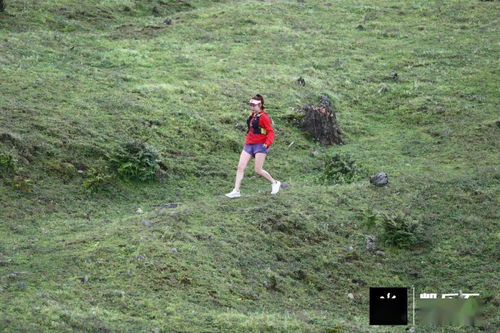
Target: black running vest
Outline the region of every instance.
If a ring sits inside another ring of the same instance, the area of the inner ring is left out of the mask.
[[[255,116],[252,122],[253,133],[256,134],[266,134],[267,132],[265,129],[260,127],[259,124],[259,120],[262,114],[263,113],[260,113]],[[250,116],[247,120],[247,134],[250,130],[250,123],[252,116],[251,114]]]

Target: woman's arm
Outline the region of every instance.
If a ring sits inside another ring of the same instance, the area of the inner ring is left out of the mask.
[[[274,131],[272,127],[272,125],[271,118],[266,114],[264,114],[260,119],[262,123],[261,126],[267,131],[266,140],[264,144],[266,149],[270,147],[273,143],[274,139]]]

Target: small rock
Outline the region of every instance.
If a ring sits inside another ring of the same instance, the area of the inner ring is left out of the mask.
[[[287,183],[281,183],[280,188],[284,189],[289,188],[289,184]]]
[[[374,250],[376,249],[376,245],[375,240],[376,242],[376,237],[373,235],[366,235],[365,238],[365,245],[367,250]]]
[[[348,293],[348,298],[353,299],[354,299],[354,295],[352,293]]]
[[[143,219],[142,221],[143,225],[147,226],[151,226],[152,225],[151,221],[147,219]]]
[[[348,251],[352,251],[355,249],[351,246],[349,246],[344,249]]]
[[[388,89],[386,85],[382,85],[382,86],[378,91],[379,95],[380,94],[384,93],[388,91]]]
[[[385,252],[381,250],[377,250],[375,253],[378,255],[383,256],[385,256]]]
[[[315,151],[311,151],[310,155],[311,153],[311,156],[316,157],[319,155],[319,152]]]
[[[0,266],[6,266],[12,262],[12,259],[10,258],[5,258],[5,259],[0,257]]]
[[[378,186],[383,186],[387,184],[388,182],[388,177],[386,173],[384,172],[380,172],[376,174],[371,176],[370,179],[370,183],[371,183]]]
[[[170,25],[172,23],[172,19],[170,18],[166,18],[168,19],[165,19],[163,23],[167,25]]]
[[[88,264],[92,263],[93,262],[92,259],[88,258],[89,259],[85,259],[85,263]]]
[[[175,208],[181,205],[178,203],[165,203],[167,204],[164,204],[154,205],[160,208],[158,209],[171,208]]]
[[[140,208],[139,207],[136,211],[137,214],[142,214],[143,212],[144,211]]]
[[[86,275],[82,278],[81,279],[82,284],[83,283],[87,283],[89,281],[89,277]]]
[[[236,123],[235,124],[235,128],[236,128],[241,131],[246,131],[246,127],[242,124],[238,122]]]
[[[360,30],[364,30],[364,26],[362,24],[358,24],[356,27],[356,29]]]
[[[367,284],[364,280],[356,278],[354,278],[350,281],[353,283],[360,284],[358,285],[363,285],[363,286]]]
[[[136,259],[139,260],[145,260],[147,258],[145,254],[141,254],[137,256]]]
[[[173,253],[177,253],[177,251],[178,253],[177,248],[172,248],[171,251]]]

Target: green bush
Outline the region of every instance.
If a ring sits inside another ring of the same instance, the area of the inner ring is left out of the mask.
[[[31,179],[23,177],[24,176],[15,176],[11,184],[13,188],[14,188],[19,191],[26,193],[28,193],[32,192],[33,188],[33,183]]]
[[[53,172],[56,175],[65,180],[69,180],[70,179],[77,175],[77,173],[76,169],[73,164],[66,162],[61,162],[57,160],[52,160],[48,162],[48,166],[49,170]]]
[[[351,183],[356,180],[362,178],[362,169],[354,159],[350,153],[341,153],[335,152],[332,156],[320,159],[323,161],[323,171],[319,177],[320,182],[330,184],[336,184]]]
[[[160,168],[159,164],[160,160],[158,159],[159,155],[154,149],[154,148],[140,141],[129,141],[119,148],[117,152],[110,158],[111,164],[120,177],[131,180],[144,181],[154,180],[158,169]]]
[[[372,209],[371,207],[363,207],[359,209],[358,218],[361,224],[367,229],[372,231],[377,229],[381,242],[387,245],[402,248],[409,248],[424,241],[424,232],[422,224],[418,221],[400,211],[393,213],[380,212]]]
[[[402,248],[408,248],[422,241],[423,232],[422,227],[419,221],[414,219],[409,216],[399,212],[398,213],[392,214],[382,213],[382,219],[383,233],[381,237],[382,242],[388,245],[391,245]]]
[[[11,174],[15,173],[17,169],[17,165],[15,160],[11,155],[6,153],[0,152],[0,176],[7,174]]]
[[[95,193],[100,192],[106,189],[106,188],[110,183],[112,176],[110,175],[108,167],[105,167],[101,169],[95,168],[91,168],[89,169],[85,180],[83,181],[82,186],[87,192],[91,193]]]

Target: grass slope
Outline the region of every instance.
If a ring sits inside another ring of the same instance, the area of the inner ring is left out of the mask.
[[[479,329],[493,332],[498,325],[498,144],[499,140],[498,95],[498,2],[464,1],[250,1],[70,1],[10,1],[0,16],[0,307],[0,329],[9,332],[30,331],[293,332],[401,332],[404,328],[368,326],[368,286],[415,286],[417,292],[479,292],[485,302]],[[269,197],[270,185],[249,167],[242,188],[243,200],[229,200],[221,195],[231,190],[244,136],[233,124],[244,122],[249,112],[243,102],[256,93],[264,94],[277,134],[264,168],[291,187]],[[321,93],[333,99],[346,144],[342,146],[319,147],[293,125],[294,109],[318,101]],[[119,178],[110,163],[111,157],[131,138],[148,144],[157,153],[163,169],[159,181],[133,182]],[[361,179],[349,184],[322,184],[317,181],[324,159],[334,152],[349,153],[362,166]],[[391,245],[391,220],[418,226],[418,244],[403,248]],[[368,183],[368,176],[380,171],[388,172],[390,185],[379,189]],[[364,242],[367,234],[377,235],[385,257],[366,251]],[[472,332],[478,329],[444,327],[442,332]],[[89,194],[88,181],[96,181],[103,186]],[[418,333],[442,331],[416,324]],[[182,203],[178,207],[160,209],[157,205],[172,202]],[[307,81],[305,87],[295,84],[300,75]],[[398,81],[390,78],[391,72],[398,72]],[[173,24],[162,23],[169,16]],[[145,214],[134,213],[139,206]]]

